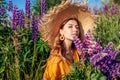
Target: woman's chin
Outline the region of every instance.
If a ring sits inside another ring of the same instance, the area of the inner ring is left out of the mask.
[[[76,39],[77,38],[79,37],[72,37],[71,39],[72,41]]]
[[[79,37],[77,36],[72,36],[68,38],[65,39],[72,41],[76,39],[77,38]]]
[[[71,41],[75,40],[73,39],[75,38],[66,38],[66,40]]]

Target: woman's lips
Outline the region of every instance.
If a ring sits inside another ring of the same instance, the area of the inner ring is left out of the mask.
[[[71,35],[78,36],[78,34],[77,34],[73,34]]]

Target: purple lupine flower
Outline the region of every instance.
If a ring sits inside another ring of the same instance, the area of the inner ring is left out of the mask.
[[[0,15],[4,14],[5,13],[5,9],[3,5],[0,5]]]
[[[18,17],[19,15],[19,25],[22,27],[24,27],[24,22],[25,24],[24,19],[24,14],[23,10],[19,10]]]
[[[77,38],[73,40],[74,43],[77,49],[81,52],[86,56],[93,56],[93,54],[95,54],[101,51],[102,49],[102,48],[99,43],[96,42],[92,36],[90,31],[89,29],[86,35],[85,34],[84,40],[82,43],[81,40]]]
[[[106,57],[104,56],[108,56],[112,59],[111,60],[115,59],[116,55],[118,54],[117,51],[112,51],[112,49],[113,43],[111,42],[109,42],[107,46],[102,50],[98,53],[93,55],[93,56],[90,57],[90,62],[94,64],[94,65],[101,60],[102,60],[102,58]],[[96,59],[97,59],[97,60],[96,61]],[[110,64],[110,61],[109,62]]]
[[[76,47],[78,51],[82,53],[83,54],[79,56],[81,63],[84,59],[85,61],[85,58],[86,54],[85,54],[82,41],[78,38],[74,38],[73,42]]]
[[[80,39],[78,38],[74,38],[73,42],[78,50],[81,51],[82,51],[83,45]]]
[[[116,7],[114,3],[112,3],[112,5],[110,9],[111,15],[117,14],[116,13]]]
[[[13,4],[11,0],[9,0],[8,7],[8,11],[11,11],[12,13],[13,9]]]
[[[104,58],[107,54],[108,53],[104,53],[100,52],[100,53],[95,54],[92,56],[90,56],[90,63],[93,63],[91,64],[96,65],[96,63],[103,59],[103,56]]]
[[[26,17],[29,18],[30,18],[30,0],[26,0],[25,10],[26,12]]]
[[[98,67],[102,70],[101,71],[105,72],[103,71],[108,71],[109,70],[108,61],[111,60],[110,56],[106,56],[108,55],[104,56],[99,62],[96,62],[95,66],[100,66]],[[109,62],[109,64],[110,64],[110,63]]]
[[[116,55],[117,56],[119,52],[116,50],[114,51],[110,51],[109,56],[110,54],[111,59],[114,59],[112,60],[116,59]]]
[[[86,53],[90,55],[91,57],[92,55],[92,54],[100,52],[102,49],[101,45],[99,44],[101,43],[96,42],[93,37],[90,31],[89,29],[84,38],[84,43],[83,44],[85,45],[83,45],[86,50]]]
[[[111,79],[117,80],[118,78],[119,76],[120,78],[120,61],[118,60],[112,60],[112,62],[109,66],[108,75],[110,80]]]
[[[46,0],[41,0],[41,15],[45,14],[46,12]]]
[[[117,51],[113,51],[112,49],[113,43],[111,42],[109,42],[107,46],[106,44],[106,46],[100,53],[94,54],[94,55],[90,57],[90,63],[91,63],[95,66],[101,69],[101,71],[106,72],[107,72],[107,77],[109,78],[113,78],[114,77],[115,78],[119,76],[120,76],[120,67],[114,67],[116,66],[120,66],[120,61],[116,61],[116,59],[115,59],[118,53]]]
[[[105,53],[110,53],[112,51],[113,43],[114,42],[109,42],[102,51]]]
[[[18,7],[17,9],[16,4],[13,8],[12,15],[12,28],[13,30],[17,28],[18,22],[18,14],[17,16],[18,12]]]
[[[118,54],[118,51],[117,50],[113,50],[112,47],[113,47],[113,43],[111,42],[110,42],[105,46],[106,47],[102,49],[101,45],[100,47],[100,42],[98,41],[99,42],[95,42],[95,41],[92,37],[90,32],[89,30],[85,36],[83,43],[78,39],[76,38],[74,41],[74,43],[77,49],[86,55],[86,54],[90,52],[91,54],[92,52],[92,56],[88,56],[89,60],[90,58],[90,63],[95,66],[99,68],[101,71],[105,72],[107,77],[108,77],[109,80],[112,79],[117,80],[118,78],[119,76],[120,78],[120,60],[117,60],[115,59]],[[91,49],[90,51],[88,50]]]
[[[102,50],[102,46],[101,48],[100,43],[96,42],[92,36],[90,31],[89,29],[86,35],[85,35],[83,43],[78,39],[76,39],[75,38],[74,43],[76,47],[79,51],[82,51],[82,53],[86,54],[84,55],[92,56],[92,55],[97,53],[101,51]]]
[[[100,44],[102,42],[100,38],[97,38],[96,42]]]
[[[104,48],[102,52],[105,53],[110,53],[108,55],[110,56],[112,60],[114,60],[118,54],[118,51],[117,50],[113,51],[112,49],[113,43],[111,42],[109,42],[107,46]]]
[[[33,17],[35,16],[32,16],[32,40],[36,42],[38,38],[38,20]]]
[[[108,5],[106,3],[103,8],[103,11],[105,15],[108,11]]]

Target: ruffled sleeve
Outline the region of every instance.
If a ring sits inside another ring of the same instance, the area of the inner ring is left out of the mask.
[[[44,71],[43,79],[52,80],[60,80],[61,79],[61,75],[60,77],[61,74],[60,71],[59,64],[61,61],[61,59],[59,55],[51,55],[47,61],[45,72]]]

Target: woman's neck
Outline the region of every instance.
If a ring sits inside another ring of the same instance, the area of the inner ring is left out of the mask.
[[[65,52],[63,56],[67,59],[72,63],[74,62],[73,57],[72,46],[71,48],[72,44],[72,41],[68,40],[64,40],[64,45],[65,49],[64,47]]]
[[[64,40],[64,44],[66,51],[69,51],[67,52],[71,51],[72,41],[68,40]]]

